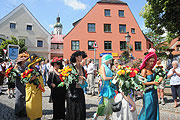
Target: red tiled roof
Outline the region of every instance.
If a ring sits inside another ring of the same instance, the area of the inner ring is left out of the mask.
[[[52,37],[54,38],[51,39],[51,43],[63,43],[63,39],[64,35],[59,35],[53,34]]]

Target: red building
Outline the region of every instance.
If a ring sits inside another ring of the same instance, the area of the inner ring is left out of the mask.
[[[153,43],[151,42],[145,37],[136,21],[127,4],[127,3],[117,0],[102,0],[98,2],[97,2],[93,8],[81,19],[74,23],[73,22],[74,27],[64,38],[64,58],[65,58],[69,59],[71,54],[77,50],[82,50],[86,52],[88,56],[88,58],[94,59],[94,50],[92,46],[95,40],[98,46],[96,50],[96,64],[100,63],[101,62],[100,57],[101,59],[101,55],[106,54],[108,53],[113,55],[114,59],[118,59],[122,52],[126,50],[127,50],[127,45],[125,37],[128,31],[131,37],[128,47],[129,45],[132,50],[131,53],[136,58],[143,58],[145,53],[149,47],[153,47]]]

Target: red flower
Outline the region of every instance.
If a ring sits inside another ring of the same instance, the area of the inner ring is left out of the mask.
[[[139,71],[139,69],[137,68],[133,69],[136,70],[138,73]]]
[[[62,79],[62,74],[60,74],[59,77],[62,83],[63,82],[65,81]]]
[[[130,72],[129,76],[131,77],[135,77],[136,75],[136,73],[134,72]]]
[[[129,66],[126,66],[126,68],[129,68]]]
[[[136,69],[132,68],[131,67],[131,71],[134,71]]]
[[[46,92],[45,91],[44,87],[43,89],[40,83],[38,87],[39,88],[40,88],[42,92]]]
[[[34,70],[32,69],[28,70],[31,72]]]

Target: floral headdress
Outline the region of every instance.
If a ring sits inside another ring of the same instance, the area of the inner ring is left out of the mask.
[[[27,67],[29,68],[36,63],[41,61],[42,59],[37,56],[36,54],[33,54],[30,56],[29,57],[26,63],[25,62],[26,66]]]
[[[54,57],[51,62],[51,66],[52,65],[55,63],[62,63],[62,59],[63,60],[61,56],[61,58],[55,57]]]
[[[154,57],[155,60],[153,66],[152,64],[152,69],[156,64],[157,60],[157,56],[155,52],[156,50],[152,48],[151,48],[147,51],[149,52],[145,57],[141,65],[140,64],[140,69],[143,69],[146,65],[146,61],[150,59],[148,58]]]

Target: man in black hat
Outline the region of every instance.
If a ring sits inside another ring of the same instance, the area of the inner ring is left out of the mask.
[[[2,93],[1,89],[2,91],[3,80],[4,82],[5,70],[5,66],[3,66],[4,61],[1,57],[0,60],[0,95],[4,94],[5,93]]]

